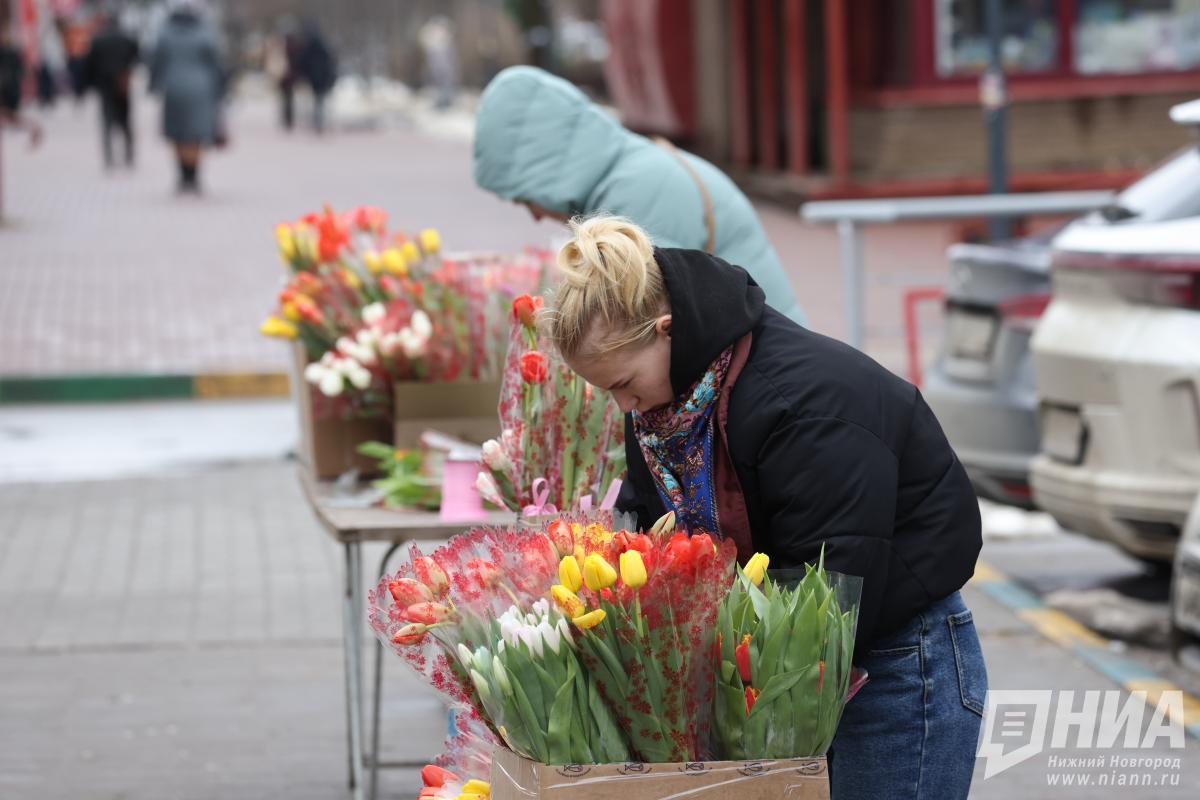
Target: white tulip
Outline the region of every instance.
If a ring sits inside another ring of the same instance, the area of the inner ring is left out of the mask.
[[[433,329],[431,321],[427,314],[423,310],[418,310],[413,313],[410,324],[415,333],[424,339],[428,339],[432,335]]]
[[[352,385],[359,390],[364,390],[371,385],[371,373],[359,365],[358,369],[351,371],[348,377]]]
[[[386,309],[383,303],[377,302],[365,306],[362,311],[362,318],[365,323],[373,327],[378,323],[382,321],[386,315]]]
[[[343,376],[339,372],[333,371],[326,371],[324,375],[321,377],[319,387],[322,393],[329,397],[337,397],[343,392],[344,388]]]
[[[542,619],[538,626],[538,631],[542,639],[552,652],[556,655],[560,652],[561,642],[561,635],[557,629],[549,624],[546,619]]]
[[[314,384],[318,384],[327,370],[323,365],[317,362],[313,362],[306,366],[304,372],[304,377],[307,382]]]

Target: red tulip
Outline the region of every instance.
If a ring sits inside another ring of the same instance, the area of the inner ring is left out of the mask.
[[[760,693],[759,690],[752,687],[746,687],[745,692],[746,712],[748,716],[755,705]]]
[[[512,305],[512,311],[514,320],[518,321],[526,327],[531,329],[535,326],[537,310],[542,307],[543,302],[541,297],[533,297],[527,294],[523,294],[515,298]]]
[[[413,562],[414,571],[418,580],[431,590],[434,597],[441,597],[448,593],[449,587],[449,579],[444,570],[431,558],[427,556],[421,556]]]
[[[421,772],[422,780],[426,787],[443,787],[447,782],[456,783],[460,781],[459,777],[455,774],[437,765],[429,764],[424,767]]]
[[[823,682],[823,678],[825,673],[825,661],[821,660],[819,663],[819,673],[817,687],[818,694],[821,690]]]
[[[423,639],[427,632],[428,626],[422,623],[411,623],[400,628],[393,637],[392,641],[397,644],[406,645],[414,645],[420,643]]]
[[[560,556],[572,554],[574,550],[574,537],[569,524],[560,519],[556,519],[549,526],[547,532],[557,551]]]
[[[747,684],[752,683],[752,673],[749,647],[751,640],[751,635],[745,634],[740,644],[735,647],[735,657],[739,673],[743,682]]]
[[[525,382],[532,384],[539,384],[546,380],[548,373],[548,360],[544,354],[536,350],[532,350],[523,354],[520,358],[520,365],[522,377]]]
[[[702,566],[713,559],[716,553],[716,549],[711,537],[707,534],[700,534],[692,536],[689,543],[691,547],[691,560],[698,567]]]
[[[664,562],[667,568],[675,570],[689,570],[692,564],[693,552],[687,533],[679,532],[671,536],[664,550]]]
[[[465,566],[469,580],[481,587],[489,588],[498,585],[500,578],[500,573],[493,562],[480,558],[469,560]]]
[[[307,322],[314,324],[321,324],[325,318],[319,307],[310,299],[306,296],[298,294],[292,302],[301,318]]]
[[[351,211],[349,216],[352,226],[364,231],[377,231],[382,230],[386,223],[387,213],[380,208],[368,206],[359,206]]]
[[[343,223],[327,205],[324,212],[317,220],[316,224],[318,236],[318,257],[323,262],[335,260],[341,250],[349,241],[349,231]]]
[[[434,600],[433,594],[428,587],[418,581],[411,578],[404,578],[388,582],[388,590],[397,605],[406,608],[414,604]]]
[[[409,606],[404,615],[409,620],[427,625],[431,625],[449,618],[452,613],[451,609],[443,604],[431,602],[421,602]]]

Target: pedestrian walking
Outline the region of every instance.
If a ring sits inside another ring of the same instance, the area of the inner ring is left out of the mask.
[[[325,126],[326,98],[336,83],[337,75],[336,56],[315,22],[309,20],[304,23],[297,60],[296,71],[300,79],[307,83],[313,95],[313,127],[319,133],[323,133]]]
[[[225,72],[222,65],[221,48],[217,31],[201,16],[199,0],[175,0],[155,48],[151,63],[151,90],[162,97],[162,127],[164,136],[173,144],[179,171],[179,191],[186,193],[196,193],[200,191],[199,170],[204,149],[215,144],[223,144],[227,134],[223,127],[222,104],[225,88]]]
[[[845,709],[828,758],[833,800],[964,800],[970,787],[987,686],[986,668],[973,619],[959,592],[973,573],[982,542],[979,509],[970,481],[919,391],[854,348],[800,327],[768,305],[763,291],[745,270],[697,250],[654,247],[644,230],[621,218],[598,216],[570,224],[573,237],[557,256],[563,276],[544,321],[547,335],[575,371],[593,385],[610,390],[625,416],[628,474],[616,507],[635,514],[642,529],[670,510],[687,530],[733,540],[743,564],[755,551],[769,555],[771,568],[797,568],[823,557],[826,568],[863,579],[854,663],[869,672],[869,682]],[[579,168],[574,159],[559,164],[564,173]]]
[[[294,128],[295,116],[295,87],[297,80],[297,63],[299,55],[299,39],[296,32],[294,20],[290,17],[284,17],[278,23],[275,33],[267,38],[264,55],[264,72],[275,84],[279,99],[280,124],[285,131],[290,131]]]
[[[478,185],[505,199],[524,204],[536,219],[547,217],[566,222],[570,217],[603,211],[627,217],[646,230],[659,246],[700,249],[746,269],[766,293],[768,304],[802,325],[805,318],[778,258],[750,202],[721,170],[695,155],[679,150],[664,140],[655,141],[626,130],[612,115],[594,104],[573,84],[534,67],[518,66],[500,71],[482,94],[476,116],[473,172]]]
[[[114,164],[112,137],[115,132],[122,137],[124,144],[124,164],[131,167],[134,162],[134,135],[131,122],[131,84],[133,71],[138,62],[139,50],[136,40],[122,29],[115,14],[109,13],[104,16],[101,27],[93,38],[84,62],[84,73],[89,86],[95,90],[100,100],[102,149],[105,166],[111,168]]]
[[[12,39],[11,30],[8,20],[0,18],[0,132],[5,128],[10,128],[28,131],[30,138],[30,147],[36,147],[41,142],[42,128],[35,120],[22,114],[21,110],[23,85],[26,67],[21,51]]]

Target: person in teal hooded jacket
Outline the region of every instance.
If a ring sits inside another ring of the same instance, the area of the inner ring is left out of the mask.
[[[703,250],[746,270],[763,289],[769,305],[802,325],[805,318],[776,254],[747,198],[721,170],[699,157],[629,131],[569,82],[534,67],[518,66],[502,70],[484,90],[477,109],[474,148],[474,177],[479,186],[503,198],[526,205],[537,220],[546,217],[562,220],[603,211],[631,219],[649,233],[657,246]]]

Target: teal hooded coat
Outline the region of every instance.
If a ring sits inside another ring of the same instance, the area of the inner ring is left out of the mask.
[[[570,215],[604,212],[625,216],[646,230],[659,247],[703,249],[708,237],[702,196],[694,179],[676,157],[686,158],[707,188],[713,204],[715,239],[713,255],[746,269],[765,292],[768,304],[802,325],[805,319],[778,259],[749,201],[722,171],[701,158],[682,151],[673,152],[627,129],[570,83],[537,68],[520,66],[500,71],[482,94],[476,116],[474,151],[474,177],[479,186],[505,199],[532,202],[554,212]]]

